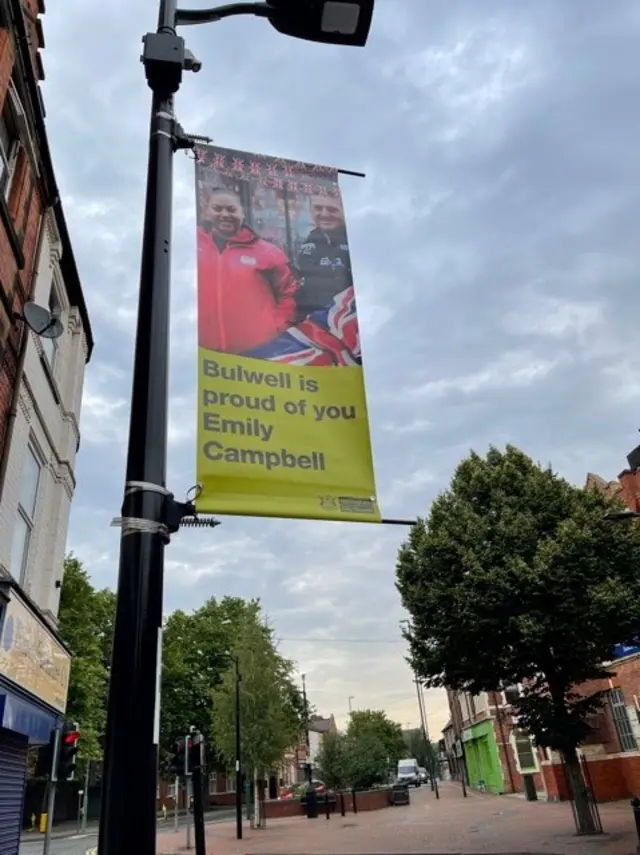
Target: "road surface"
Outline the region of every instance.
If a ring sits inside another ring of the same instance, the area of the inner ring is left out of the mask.
[[[56,837],[56,832],[54,827],[54,837],[51,842],[50,855],[85,855],[86,851],[97,847],[98,834],[97,829],[93,829],[84,834],[72,833],[64,837]],[[44,836],[37,833],[31,833],[22,837],[19,855],[38,855],[42,852],[44,841]],[[227,822],[235,818],[235,809],[215,811],[215,815],[206,814],[205,824],[209,824],[217,822]],[[166,822],[161,820],[157,823],[159,832],[174,829],[173,817],[168,817]],[[186,840],[186,817],[181,815],[179,825]]]

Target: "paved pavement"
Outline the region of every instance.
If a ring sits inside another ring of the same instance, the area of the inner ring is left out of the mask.
[[[629,803],[618,803],[601,806],[601,816],[605,834],[595,838],[582,838],[575,835],[570,805],[565,804],[530,803],[519,797],[470,793],[466,800],[455,782],[442,783],[439,801],[428,787],[411,792],[411,804],[373,812],[332,816],[328,822],[322,814],[316,821],[299,818],[269,820],[265,830],[251,830],[245,826],[244,840],[235,841],[235,824],[224,822],[209,826],[207,833],[207,851],[216,855],[283,855],[301,853],[308,855],[354,855],[358,853],[411,855],[416,852],[425,855],[636,855],[636,837]],[[173,855],[184,852],[184,834],[158,833],[157,855]]]

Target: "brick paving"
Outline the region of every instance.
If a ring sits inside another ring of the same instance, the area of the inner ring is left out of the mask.
[[[627,803],[614,803],[600,806],[604,834],[592,839],[575,836],[570,804],[548,804],[542,801],[530,803],[515,796],[495,796],[470,792],[466,800],[455,782],[441,784],[441,799],[437,800],[428,787],[411,792],[411,805],[393,807],[379,811],[333,816],[328,821],[322,815],[316,820],[297,818],[269,820],[265,830],[250,830],[245,822],[244,840],[235,840],[235,823],[217,823],[206,828],[208,855],[334,855],[384,854],[411,855],[418,852],[427,855],[636,855],[636,836],[631,809]],[[157,855],[174,855],[186,851],[184,830],[176,834],[158,834]]]

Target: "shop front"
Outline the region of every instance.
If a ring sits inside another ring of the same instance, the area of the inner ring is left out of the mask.
[[[493,720],[485,720],[463,731],[462,737],[469,784],[473,788],[498,794],[504,793],[504,781],[495,734]]]
[[[0,855],[18,855],[29,748],[45,745],[49,742],[51,733],[63,716],[66,706],[71,657],[58,635],[44,620],[36,607],[12,580],[2,579],[0,583]]]

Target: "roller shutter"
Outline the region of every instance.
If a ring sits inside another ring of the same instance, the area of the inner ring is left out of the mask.
[[[26,780],[28,743],[27,738],[0,728],[0,855],[18,855]]]

